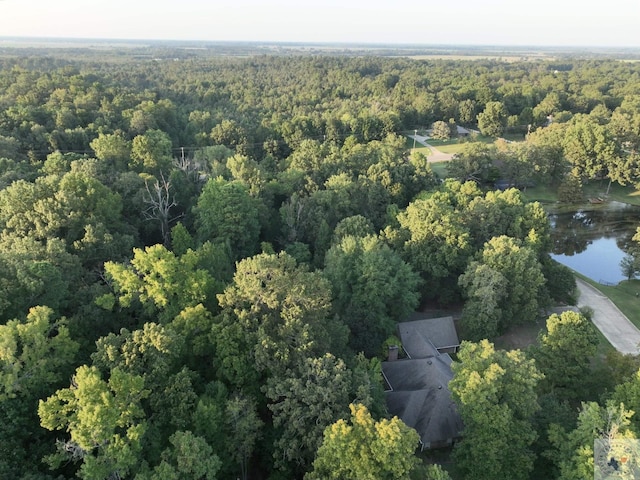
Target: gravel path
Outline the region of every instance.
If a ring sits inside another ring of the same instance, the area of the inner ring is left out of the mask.
[[[447,161],[452,160],[453,154],[448,154],[440,151],[435,147],[429,144],[427,141],[429,137],[417,135],[409,135],[409,137],[416,140],[416,142],[424,146],[426,146],[431,149],[431,154],[426,158],[430,162],[434,162]]]
[[[628,319],[613,303],[609,298],[604,295],[597,289],[576,277],[577,286],[579,291],[578,307],[588,306],[594,311],[593,322],[596,326],[616,349],[623,354],[632,354],[636,355],[640,353],[640,330],[628,320]]]

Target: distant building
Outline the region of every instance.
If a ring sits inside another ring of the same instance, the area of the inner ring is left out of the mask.
[[[467,137],[469,136],[471,132],[467,129],[456,124],[457,134],[460,137]]]
[[[451,444],[460,437],[463,426],[447,385],[454,376],[451,368],[452,360],[448,353],[454,353],[459,347],[459,342],[452,317],[443,317],[434,319],[421,319],[400,323],[397,329],[407,358],[396,360],[382,362],[382,369],[387,385],[385,397],[389,413],[398,417],[418,432],[422,449],[445,447]]]

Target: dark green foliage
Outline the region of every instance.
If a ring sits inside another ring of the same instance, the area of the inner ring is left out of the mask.
[[[362,351],[369,357],[377,355],[384,340],[393,333],[397,322],[406,319],[417,306],[419,300],[418,287],[420,283],[419,277],[401,257],[379,239],[373,236],[361,237],[346,236],[327,252],[325,272],[333,287],[333,308],[337,315],[346,323],[350,330],[350,347],[356,352]]]
[[[546,281],[546,290],[549,296],[558,302],[562,302],[570,305],[575,303],[576,297],[576,282],[574,274],[570,269],[559,263],[549,258],[543,258],[542,265],[542,271]]]
[[[203,189],[194,212],[196,218],[197,236],[202,243],[209,240],[219,243],[229,243],[236,259],[244,258],[256,253],[260,226],[258,219],[258,202],[250,196],[247,188],[240,181],[227,182],[223,178],[209,180]]]

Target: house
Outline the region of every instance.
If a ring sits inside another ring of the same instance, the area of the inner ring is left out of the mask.
[[[471,132],[467,129],[458,125],[456,125],[457,133],[458,137],[467,137],[469,136]]]
[[[460,343],[452,316],[436,318],[423,318],[419,313],[415,313],[405,322],[398,323],[398,333],[404,349],[407,354],[410,358],[418,358],[426,356],[419,350],[427,347],[423,346],[425,341],[432,344],[439,353],[455,353],[459,350]]]
[[[454,377],[451,368],[452,360],[447,351],[453,353],[460,346],[452,317],[443,317],[438,319],[420,319],[400,323],[397,328],[407,358],[382,362],[382,370],[387,386],[385,397],[389,413],[398,417],[418,432],[422,449],[438,448],[450,445],[460,437],[463,426],[447,384]]]

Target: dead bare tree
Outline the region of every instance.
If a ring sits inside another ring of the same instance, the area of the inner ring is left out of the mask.
[[[144,203],[148,205],[147,209],[142,213],[145,219],[159,222],[164,246],[170,247],[170,225],[182,216],[182,214],[171,216],[171,209],[178,205],[175,199],[171,192],[171,183],[165,179],[164,175],[161,172],[160,179],[156,178],[151,187],[149,181],[145,181],[145,185],[147,194],[143,196]]]

